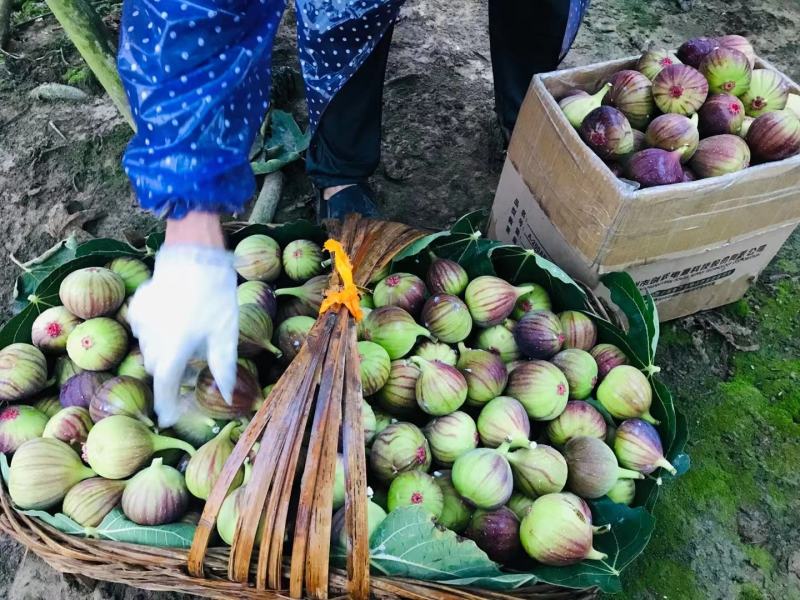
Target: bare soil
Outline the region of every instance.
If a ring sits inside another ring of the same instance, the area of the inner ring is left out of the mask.
[[[800,598],[800,482],[796,473],[800,419],[798,321],[800,310],[800,239],[795,235],[747,300],[707,318],[683,321],[666,327],[662,355],[666,375],[692,425],[691,451],[695,465],[689,476],[666,488],[658,510],[659,528],[645,554],[623,578],[629,598],[673,598]],[[0,56],[0,320],[7,319],[17,261],[29,260],[71,233],[81,238],[140,236],[159,224],[139,210],[119,164],[130,131],[94,83],[51,14],[29,23],[33,14],[47,13],[43,2],[25,1],[7,54]],[[465,212],[490,205],[504,157],[503,142],[494,115],[485,0],[408,0],[397,27],[387,75],[384,117],[383,160],[373,180],[386,217],[432,228],[446,227]],[[650,40],[671,47],[692,36],[737,33],[751,38],[758,52],[796,80],[800,79],[800,2],[790,0],[595,0],[565,67],[638,53]],[[60,575],[7,539],[0,538],[0,597],[17,600],[97,598],[171,600],[176,594],[150,593],[110,584],[88,585]],[[301,111],[303,86],[298,85],[292,16],[288,13],[276,46],[276,106]],[[299,162],[286,168],[287,181],[278,218],[311,217],[311,189]],[[42,82],[76,82],[92,96],[79,103],[32,101],[27,93]],[[740,352],[719,334],[719,323],[738,333],[743,326],[760,346],[758,352]],[[109,27],[115,29],[119,5],[99,3]]]

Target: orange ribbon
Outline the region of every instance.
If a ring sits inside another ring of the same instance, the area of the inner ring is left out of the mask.
[[[354,281],[352,272],[353,268],[349,257],[340,243],[332,239],[328,239],[322,247],[333,255],[334,267],[340,278],[343,285],[339,286],[335,289],[328,289],[325,293],[325,297],[320,308],[320,315],[328,310],[340,306],[345,306],[358,323],[362,320],[363,314],[360,304],[360,293]]]

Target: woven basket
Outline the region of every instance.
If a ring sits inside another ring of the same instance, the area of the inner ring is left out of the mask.
[[[345,596],[359,600],[370,598],[449,599],[588,599],[597,597],[597,589],[579,590],[541,584],[503,593],[414,580],[370,575],[365,501],[367,486],[355,320],[344,306],[321,315],[297,357],[289,366],[239,440],[204,508],[191,550],[176,550],[73,537],[14,510],[5,489],[0,484],[0,529],[60,571],[147,589],[188,593],[211,598],[323,598]],[[355,283],[362,287],[403,249],[426,234],[403,225],[354,217],[328,226],[331,237],[339,240],[351,258]],[[255,442],[261,443],[243,499],[242,513],[231,548],[209,548],[217,514],[235,476]],[[330,566],[330,540],[335,459],[340,440],[346,466],[346,520],[349,533],[346,571]],[[590,295],[589,308],[607,320],[616,322],[607,305]],[[266,525],[260,545],[254,535],[262,518]],[[331,290],[340,289],[338,273],[331,275]],[[310,431],[307,448],[302,445],[305,431]]]

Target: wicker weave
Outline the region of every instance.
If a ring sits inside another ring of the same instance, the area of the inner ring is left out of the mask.
[[[399,598],[423,600],[489,599],[583,600],[597,597],[597,590],[574,590],[541,584],[507,593],[455,587],[423,581],[370,576],[366,518],[366,472],[355,322],[344,307],[321,315],[297,357],[287,369],[238,442],[206,504],[190,551],[150,547],[75,537],[63,533],[42,522],[14,511],[5,489],[0,484],[0,529],[60,571],[152,590],[180,592],[212,598],[247,599],[352,597],[357,600]],[[330,224],[331,236],[340,240],[352,259],[356,283],[362,286],[403,248],[424,234],[401,224],[350,218],[343,224]],[[231,548],[209,548],[217,516],[229,486],[255,441],[263,442],[256,459]],[[346,460],[348,563],[346,571],[331,568],[329,558],[333,484],[336,454],[340,436]],[[303,431],[312,430],[304,460],[300,459]],[[266,522],[262,543],[256,543],[255,534],[260,520]],[[330,284],[334,288],[340,283],[335,273]]]

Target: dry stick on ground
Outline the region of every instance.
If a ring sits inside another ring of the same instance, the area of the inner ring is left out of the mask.
[[[87,0],[46,0],[48,5],[68,36],[121,113],[135,131],[135,127],[124,91],[116,67],[115,49],[108,32],[94,8]]]

